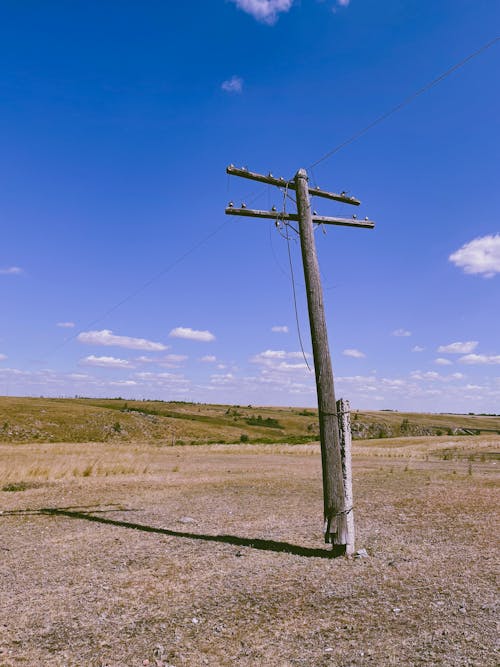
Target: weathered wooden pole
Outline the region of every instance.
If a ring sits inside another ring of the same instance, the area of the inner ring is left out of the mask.
[[[346,555],[352,555],[355,550],[355,534],[354,523],[353,500],[352,475],[352,441],[350,411],[350,405],[348,400],[340,398],[337,402],[337,410],[339,426],[341,455],[344,484],[347,524],[347,532]]]
[[[300,168],[295,177],[295,185],[300,237],[314,360],[318,401],[323,483],[325,532],[325,540],[341,550],[349,544],[347,513],[350,509],[346,506],[338,418],[334,389],[334,385],[324,309],[322,288],[314,238],[307,172]]]
[[[225,214],[275,220],[276,224],[298,220],[307,295],[318,399],[324,498],[325,541],[332,543],[334,553],[351,555],[354,551],[354,529],[351,460],[351,439],[349,403],[341,399],[336,405],[332,370],[323,302],[323,296],[314,238],[313,223],[328,224],[372,229],[375,223],[367,218],[360,222],[354,215],[352,219],[311,215],[309,194],[356,206],[360,204],[359,200],[344,193],[337,194],[308,186],[307,172],[301,168],[292,180],[277,178],[270,174],[266,176],[230,165],[226,170],[229,174],[280,187],[286,195],[288,190],[295,190],[297,197],[297,213],[278,212],[275,207],[270,211],[248,209],[244,203],[238,209],[229,201]]]

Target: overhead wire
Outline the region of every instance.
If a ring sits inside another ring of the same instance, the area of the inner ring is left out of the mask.
[[[289,232],[289,226],[285,220],[284,225],[286,236],[287,246],[291,280],[293,297],[295,316],[298,337],[303,357],[309,372],[311,371],[305,352],[301,334],[300,324],[298,312],[297,299],[293,266],[291,254]],[[283,214],[286,214],[286,204],[288,192],[288,185],[286,185],[283,195]]]
[[[100,322],[123,305],[135,297],[146,289],[157,280],[168,273],[190,255],[216,235],[230,222],[227,218],[223,223],[190,247],[189,249],[178,257],[163,269],[146,281],[133,291],[110,307],[102,314],[87,324],[85,329],[89,329]],[[50,356],[70,342],[78,337],[83,330],[79,330],[67,338],[61,343],[49,351],[45,356]]]
[[[491,40],[452,66],[440,75],[407,97],[401,102],[386,112],[379,116],[374,120],[326,153],[307,168],[311,170],[318,165],[331,157],[345,147],[355,141],[374,127],[409,104],[418,97],[437,85],[468,62],[482,53],[500,41],[500,36]]]

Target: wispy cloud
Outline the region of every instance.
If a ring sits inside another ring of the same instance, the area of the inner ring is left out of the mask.
[[[466,364],[474,365],[496,365],[500,364],[500,355],[469,354],[468,354],[459,358],[459,362]]]
[[[443,366],[446,365],[451,365],[452,363],[449,359],[443,358],[436,358],[434,362],[435,364]]]
[[[353,348],[343,349],[342,355],[350,357],[355,358],[365,358],[366,354],[359,350]]]
[[[424,351],[425,349],[425,347],[417,345],[415,345],[412,349],[411,351],[415,353],[419,353]]]
[[[153,363],[157,362],[157,359],[143,355],[142,355],[136,358],[136,360],[137,362],[142,363]]]
[[[151,341],[141,338],[137,338],[126,336],[116,335],[110,330],[82,332],[77,337],[78,341],[85,344],[120,347],[128,349],[134,349],[148,351],[164,351],[169,347],[161,343]]]
[[[243,80],[240,76],[233,75],[230,79],[223,81],[221,85],[221,89],[226,92],[231,93],[241,93],[243,89]]]
[[[303,358],[303,353],[299,351],[289,352],[282,350],[271,350],[269,349],[256,355],[249,360],[253,363],[267,363],[271,361],[279,360],[292,359],[299,359]],[[312,356],[308,353],[305,353],[306,357],[310,358]]]
[[[7,359],[8,358],[7,355],[4,354],[0,354],[0,361],[3,361]]]
[[[178,368],[180,364],[181,364],[188,359],[188,355],[173,354],[169,354],[164,357],[159,361],[159,365],[166,368]]]
[[[204,355],[200,360],[201,362],[208,363],[215,363],[217,360],[216,356],[212,355]]]
[[[282,326],[273,326],[271,329],[272,332],[277,333],[288,333],[289,331],[288,326],[284,325]]]
[[[463,342],[457,341],[459,342],[454,342],[447,345],[443,345],[439,346],[437,351],[441,353],[458,354],[467,354],[473,352],[478,345],[478,341],[469,341]]]
[[[391,335],[397,337],[408,337],[412,335],[411,332],[402,328],[401,328],[394,330]]]
[[[59,322],[55,325],[58,327],[63,328],[74,328],[76,323],[69,321],[66,322]]]
[[[22,268],[17,266],[9,266],[11,267],[0,268],[0,275],[19,275],[23,273],[24,272]]]
[[[479,274],[486,278],[492,278],[496,273],[500,273],[500,234],[496,234],[477,238],[468,243],[464,244],[461,248],[449,256],[449,260],[468,274]]]
[[[259,21],[271,25],[277,21],[279,14],[288,12],[292,6],[294,0],[229,0],[232,2],[239,8],[252,16]]]
[[[210,342],[215,340],[215,335],[209,331],[205,330],[196,330],[186,327],[178,327],[171,330],[169,336],[175,338],[179,338],[197,341],[202,342]]]
[[[303,377],[305,371],[308,375],[308,367],[304,359],[304,356],[301,351],[287,352],[283,350],[266,350],[250,358],[250,362],[259,365],[263,368],[263,374],[260,381],[273,382],[277,381],[277,375],[297,373],[299,377]],[[305,353],[307,358],[311,357],[310,353]]]
[[[109,356],[100,356],[90,355],[80,360],[80,365],[93,366],[97,367],[110,368],[133,368],[133,365],[129,361],[122,359]]]
[[[136,386],[138,382],[131,380],[123,380],[121,381],[111,381],[108,383],[110,386],[123,387],[127,387]]]

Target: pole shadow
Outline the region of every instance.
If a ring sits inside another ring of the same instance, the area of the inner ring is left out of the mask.
[[[285,542],[255,538],[248,538],[231,535],[209,535],[182,531],[178,531],[114,519],[94,515],[95,509],[88,512],[62,508],[43,508],[38,510],[29,510],[25,513],[53,516],[59,516],[88,521],[128,529],[172,537],[182,538],[215,543],[229,544],[234,546],[251,548],[256,550],[290,554],[310,558],[316,558],[331,559],[344,555],[345,547],[335,548],[330,550],[305,547]],[[107,511],[131,511],[119,509]],[[20,514],[22,510],[15,513]]]

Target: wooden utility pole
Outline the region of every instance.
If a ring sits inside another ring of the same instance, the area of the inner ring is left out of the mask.
[[[231,202],[226,210],[226,214],[273,219],[288,224],[290,220],[298,220],[310,324],[317,390],[322,463],[325,532],[325,541],[331,543],[335,552],[350,554],[354,553],[354,525],[352,499],[352,477],[351,470],[349,405],[347,401],[336,402],[323,299],[323,294],[314,238],[313,222],[328,224],[371,228],[375,225],[371,220],[358,221],[354,215],[351,219],[320,216],[311,213],[310,194],[359,206],[359,200],[341,193],[337,194],[309,187],[306,170],[300,169],[293,180],[260,175],[244,169],[238,169],[230,165],[226,173],[285,188],[285,196],[288,190],[296,190],[297,214],[275,211],[260,211],[247,209],[244,204],[238,209]]]
[[[297,209],[299,218],[299,229],[311,333],[318,400],[319,420],[322,460],[325,529],[325,539],[335,545],[347,545],[347,530],[344,485],[342,473],[340,441],[332,367],[329,348],[321,282],[315,243],[306,171],[302,169],[295,175]]]

